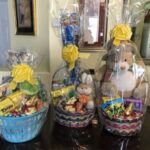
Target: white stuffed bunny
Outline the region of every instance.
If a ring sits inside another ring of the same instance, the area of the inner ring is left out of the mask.
[[[92,76],[86,73],[83,73],[81,78],[82,82],[79,86],[80,87],[77,87],[78,96],[79,100],[78,101],[76,104],[76,108],[77,112],[83,113],[84,112],[83,110],[85,106],[88,109],[93,109],[94,107],[94,103],[92,99],[92,85],[93,81]]]

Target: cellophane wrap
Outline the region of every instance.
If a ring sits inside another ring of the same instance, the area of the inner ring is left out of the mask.
[[[115,3],[110,2],[114,9],[116,14],[115,19],[117,24],[112,30],[110,35],[111,35],[109,42],[107,44],[107,53],[105,57],[106,63],[103,65],[99,64],[100,68],[96,69],[95,73],[95,77],[96,83],[99,83],[97,87],[97,94],[99,114],[103,121],[105,128],[110,132],[118,135],[125,136],[130,136],[139,133],[141,129],[145,111],[146,111],[146,103],[148,90],[147,73],[146,68],[142,59],[140,56],[139,51],[135,43],[130,40],[132,35],[131,25],[132,26],[134,22],[135,24],[139,22],[140,16],[143,11],[141,8],[143,4],[138,1],[131,5],[122,5],[123,11],[123,16],[117,13],[117,9],[121,8],[116,8]],[[132,10],[139,7],[138,11],[134,11]]]
[[[62,39],[62,42],[64,46],[70,44],[74,44],[77,46],[78,46],[78,42],[80,34],[80,23],[79,8],[78,1],[76,0],[70,1],[68,0],[63,2],[56,0],[51,0],[50,4],[51,8],[50,10],[51,18],[51,22],[52,28],[53,28],[56,35]]]
[[[61,125],[69,127],[76,128],[84,127],[88,125],[92,119],[94,115],[94,95],[93,82],[93,78],[89,71],[82,68],[81,68],[79,60],[78,59],[75,63],[74,67],[70,70],[66,63],[61,67],[56,72],[53,77],[51,95],[53,100],[55,112],[56,120]]]
[[[7,64],[10,69],[12,69],[15,65],[20,64],[26,64],[32,67],[32,68],[36,68],[39,64],[40,63],[42,63],[38,60],[40,59],[37,59],[38,57],[37,53],[32,51],[30,48],[21,48],[23,49],[13,50],[8,50],[7,53],[6,57],[7,59]]]

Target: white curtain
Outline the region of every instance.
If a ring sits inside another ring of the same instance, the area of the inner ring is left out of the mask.
[[[10,36],[9,23],[8,8],[8,0],[0,0],[0,67],[6,64],[6,54],[8,49],[10,49]]]

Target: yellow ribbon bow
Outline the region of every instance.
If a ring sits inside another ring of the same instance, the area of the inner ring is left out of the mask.
[[[33,85],[37,83],[37,81],[38,80],[34,79],[33,74],[33,70],[30,68],[31,67],[25,64],[18,64],[20,65],[15,65],[12,70],[11,73],[11,77],[12,75],[13,79],[10,83],[8,87],[10,89],[15,89],[17,85],[17,83],[22,83],[22,82],[26,81]]]
[[[113,44],[116,46],[119,46],[121,41],[124,40],[130,40],[131,36],[132,36],[132,32],[130,26],[126,24],[118,24],[120,25],[116,25],[112,31],[111,36],[111,38],[114,38]]]
[[[63,59],[69,64],[69,69],[72,70],[73,69],[75,65],[75,61],[78,59],[79,55],[78,48],[74,45],[70,44],[70,45],[65,46],[62,51],[63,55]]]

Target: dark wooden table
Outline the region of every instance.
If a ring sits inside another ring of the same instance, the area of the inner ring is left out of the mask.
[[[44,125],[40,134],[34,139],[28,142],[22,143],[17,144],[9,143],[3,140],[0,141],[0,150],[150,150],[150,107],[148,107],[147,112],[145,116],[144,122],[141,134],[137,136],[133,137],[123,137],[115,136],[109,133],[103,129],[102,125],[97,124],[96,126],[92,124],[85,128],[75,129],[70,129],[66,127],[61,126],[55,123],[54,124],[53,117],[53,110],[54,109],[50,108],[47,116],[47,119]]]

